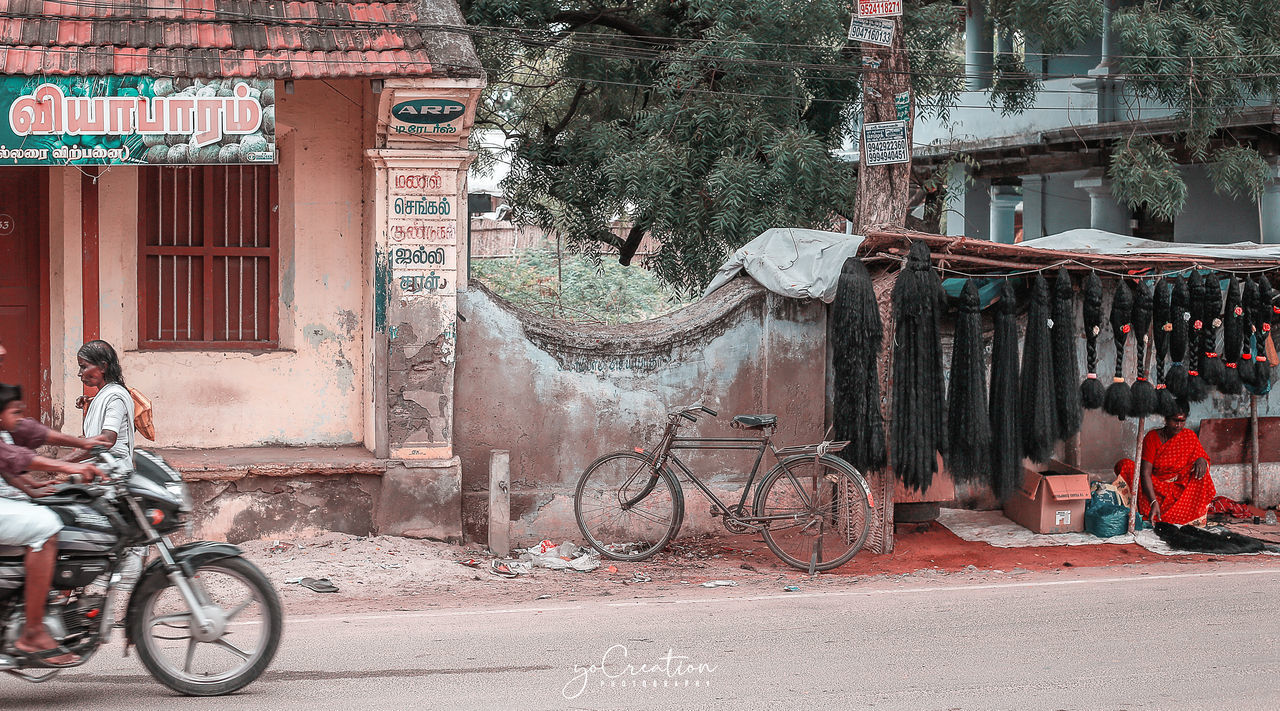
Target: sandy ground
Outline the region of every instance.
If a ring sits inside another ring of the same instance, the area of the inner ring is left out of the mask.
[[[364,537],[327,533],[305,538],[243,542],[248,558],[260,566],[276,584],[289,614],[375,610],[410,610],[519,604],[539,600],[569,601],[604,596],[636,598],[670,595],[779,594],[791,588],[811,593],[895,580],[936,579],[940,582],[1011,577],[1033,572],[1097,569],[1099,573],[1116,569],[1275,564],[1263,556],[1220,557],[1200,555],[1160,556],[1135,545],[1109,545],[1006,549],[962,540],[938,524],[900,526],[893,554],[879,555],[863,552],[839,570],[811,577],[776,560],[759,538],[751,535],[679,539],[651,560],[638,563],[603,561],[601,567],[591,572],[561,571],[536,568],[515,578],[502,578],[488,571],[492,557],[480,545],[463,546],[388,536]],[[288,581],[303,577],[327,578],[340,589],[334,593],[318,593]],[[729,580],[732,587],[702,588],[703,582]],[[469,558],[481,561],[479,570],[460,564]]]

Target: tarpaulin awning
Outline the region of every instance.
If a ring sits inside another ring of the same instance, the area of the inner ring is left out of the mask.
[[[738,250],[721,267],[705,291],[704,296],[721,287],[743,271],[771,291],[791,298],[817,298],[829,304],[835,299],[841,270],[846,260],[854,256],[864,240],[862,236],[795,228],[771,228]]]

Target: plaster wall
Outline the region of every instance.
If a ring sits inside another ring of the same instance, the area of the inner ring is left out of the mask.
[[[207,448],[282,443],[298,445],[362,443],[366,434],[362,404],[367,377],[362,322],[367,281],[363,267],[363,114],[360,81],[298,82],[293,96],[277,90],[277,132],[279,148],[279,348],[268,352],[207,350],[147,351],[138,350],[137,291],[138,171],[131,167],[109,167],[99,179],[101,337],[118,347],[127,382],[147,394],[154,404],[158,446]],[[51,262],[53,293],[53,400],[55,413],[66,413],[67,430],[75,430],[81,421],[72,404],[81,391],[73,357],[81,342],[79,171],[54,169],[52,176]]]
[[[1237,199],[1217,194],[1214,190],[1211,179],[1203,165],[1183,166],[1181,172],[1188,189],[1187,201],[1182,212],[1174,219],[1174,238],[1176,242],[1209,243],[1216,244],[1246,241],[1261,242],[1261,235],[1258,205],[1247,198]]]
[[[796,301],[773,295],[749,279],[739,279],[690,307],[655,320],[598,329],[544,320],[508,305],[481,287],[459,294],[458,364],[455,391],[455,449],[462,461],[464,535],[473,540],[485,540],[488,523],[488,462],[492,449],[510,450],[511,506],[511,542],[516,545],[550,539],[580,540],[573,514],[572,494],[580,473],[601,454],[656,445],[669,410],[700,402],[720,413],[682,430],[684,436],[730,437],[748,435],[727,426],[734,414],[777,413],[780,427],[775,439],[781,445],[820,441],[823,435],[826,331],[826,308],[821,303]],[[753,462],[753,452],[681,452],[677,454],[707,483],[727,497],[740,492]],[[691,487],[687,487],[684,534],[721,529],[718,520],[709,517],[710,505]],[[766,454],[762,475],[773,462]]]

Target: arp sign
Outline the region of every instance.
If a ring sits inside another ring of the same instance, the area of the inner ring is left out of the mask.
[[[456,101],[440,99],[417,99],[397,103],[392,106],[391,113],[395,120],[413,124],[430,125],[447,123],[462,117],[465,111],[465,105]]]

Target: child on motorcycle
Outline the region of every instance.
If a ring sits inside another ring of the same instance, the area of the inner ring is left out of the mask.
[[[51,509],[31,503],[27,497],[37,498],[48,494],[49,490],[24,473],[31,469],[80,476],[91,482],[100,472],[92,464],[67,462],[37,455],[33,450],[46,444],[86,449],[104,443],[99,439],[89,440],[57,432],[27,417],[21,389],[13,385],[0,384],[0,477],[5,483],[0,485],[0,545],[26,546],[25,565],[25,625],[22,634],[13,645],[17,651],[44,666],[56,667],[76,665],[81,659],[58,644],[46,630],[43,619],[57,557],[55,536],[62,528],[62,522]],[[0,344],[0,359],[5,351]]]

